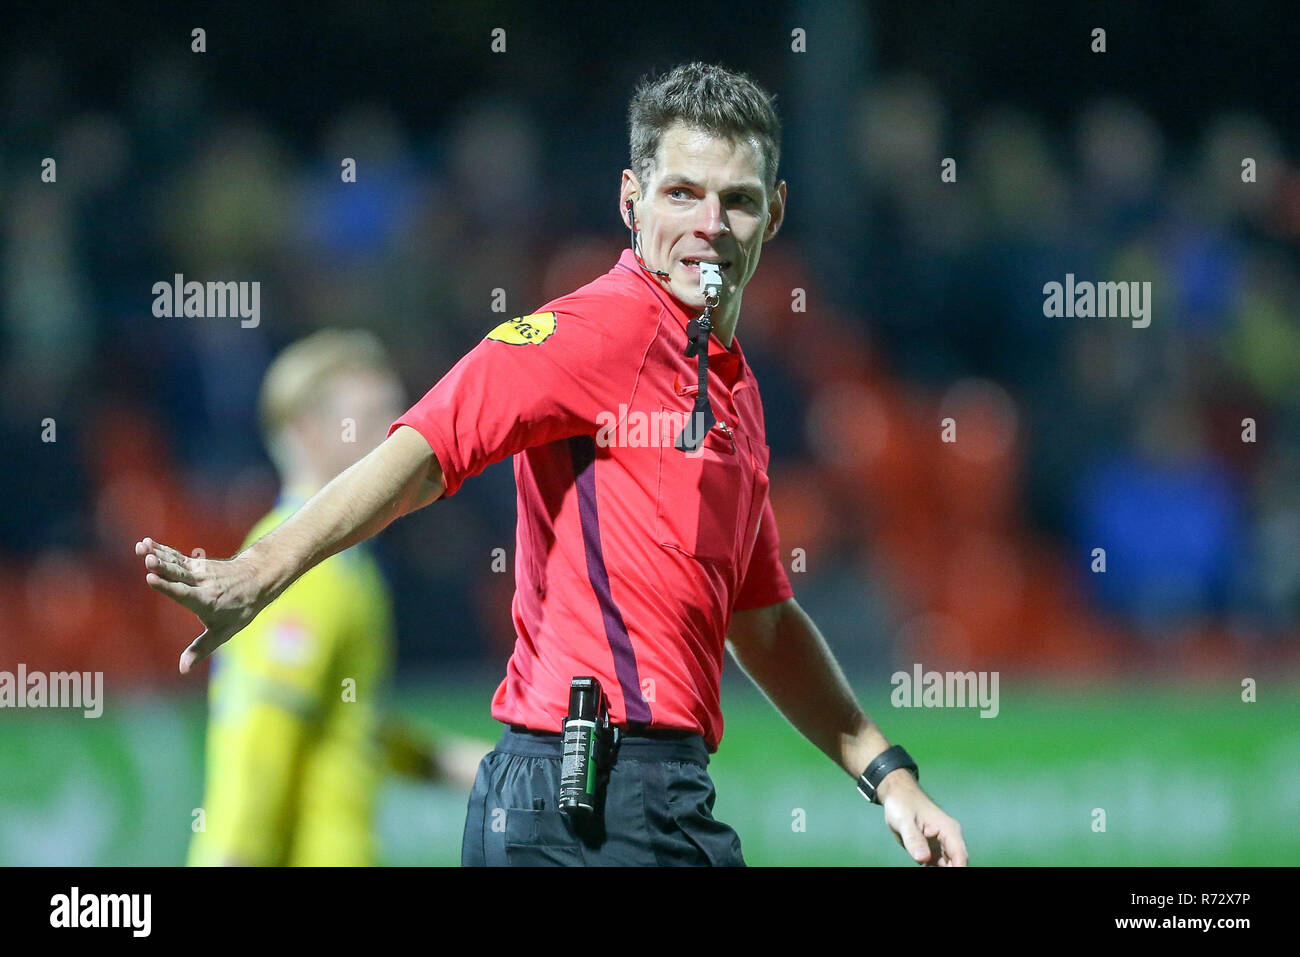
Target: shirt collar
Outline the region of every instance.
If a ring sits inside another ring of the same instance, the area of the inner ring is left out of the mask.
[[[675,319],[683,333],[683,350],[685,346],[685,333],[689,319],[697,317],[699,313],[684,306],[671,295],[638,264],[630,246],[622,251],[615,269],[629,272],[652,293]],[[744,357],[738,335],[733,334],[732,349],[728,350],[712,332],[708,344],[710,370],[715,368],[725,381],[734,382],[744,364]]]

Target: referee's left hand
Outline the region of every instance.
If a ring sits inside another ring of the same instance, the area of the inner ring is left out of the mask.
[[[968,855],[959,823],[936,805],[924,792],[908,770],[900,768],[886,776],[881,782],[878,794],[882,804],[885,821],[901,845],[917,863],[928,866],[968,866]]]

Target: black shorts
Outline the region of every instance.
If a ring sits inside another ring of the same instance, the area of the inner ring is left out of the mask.
[[[549,865],[656,866],[660,865],[745,866],[737,833],[711,816],[717,793],[707,772],[709,753],[700,735],[669,739],[630,736],[622,738],[608,782],[602,814],[579,825],[557,807],[561,761],[561,738],[505,729],[496,748],[482,760],[469,801],[462,850],[462,866],[522,866]]]

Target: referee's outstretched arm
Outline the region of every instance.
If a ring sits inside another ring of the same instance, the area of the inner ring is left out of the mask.
[[[180,656],[180,672],[185,673],[251,622],[259,612],[304,573],[327,558],[378,533],[395,519],[434,502],[445,490],[442,470],[426,439],[414,429],[403,425],[365,457],[338,475],[281,525],[230,560],[196,559],[146,537],[135,545],[135,553],[143,558],[147,584],[197,614],[205,630]]]
[[[818,628],[793,597],[768,606],[734,612],[726,641],[735,660],[766,696],[800,732],[856,780],[872,760],[891,746],[879,728],[860,706]],[[899,767],[882,778],[875,794],[882,805],[887,826],[915,861],[934,866],[967,866],[968,858],[959,823],[933,803],[910,772]]]

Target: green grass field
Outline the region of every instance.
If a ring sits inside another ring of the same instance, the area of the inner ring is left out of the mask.
[[[1225,683],[1187,688],[1134,686],[1079,690],[1038,686],[1021,691],[1004,681],[998,717],[984,720],[973,710],[892,709],[886,701],[868,702],[892,739],[906,745],[921,764],[923,785],[963,826],[973,863],[993,865],[1294,865],[1300,853],[1300,699],[1296,688],[1262,683],[1258,703],[1242,703],[1236,683]],[[193,810],[201,802],[202,702],[198,699],[138,698],[117,704],[96,721],[63,712],[0,712],[0,864],[176,864],[183,860]],[[737,828],[748,863],[755,865],[911,865],[881,821],[881,811],[858,796],[851,780],[811,746],[751,688],[735,683],[723,688],[727,731],[710,767],[719,793],[714,815]],[[452,790],[391,781],[384,789],[378,826],[386,863],[458,865],[466,795]],[[394,704],[417,724],[496,739],[500,727],[486,711],[494,682],[458,688],[406,688]],[[1094,830],[1095,808],[1105,811],[1105,831]]]

